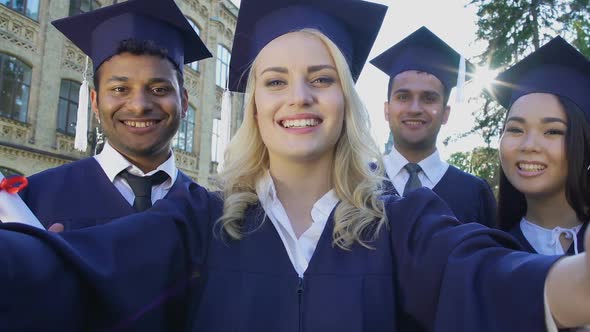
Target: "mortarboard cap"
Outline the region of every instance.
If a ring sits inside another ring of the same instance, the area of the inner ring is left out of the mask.
[[[211,54],[173,0],[129,0],[122,3],[108,6],[89,12],[53,21],[52,24],[78,47],[92,59],[95,72],[105,60],[116,54],[122,41],[132,39],[138,41],[151,41],[158,47],[166,50],[168,59],[182,72],[184,64],[210,57]],[[86,77],[87,67],[83,75],[83,81],[80,88],[74,147],[81,151],[85,151],[87,147],[86,133],[88,129],[88,83]],[[86,67],[89,65],[87,57]]]
[[[92,59],[95,71],[104,61],[115,54],[121,41],[131,39],[142,41],[152,41],[159,47],[167,50],[167,57],[182,71],[184,64],[210,57],[210,53],[206,47],[173,0],[129,0],[125,2],[104,7],[90,12],[53,21],[52,24],[69,39]]]
[[[447,98],[452,88],[456,86],[461,59],[461,55],[428,29],[423,26],[369,62],[385,73],[392,79],[401,72],[412,70],[427,72],[438,78],[446,88]],[[465,73],[473,73],[475,68],[471,63],[466,62]]]
[[[567,98],[576,104],[584,113],[588,121],[590,121],[590,61],[562,38],[558,36],[508,69],[497,76],[491,92],[501,105],[507,109],[520,97],[532,93],[548,93]]]
[[[232,50],[232,57],[230,62],[229,87],[230,91],[244,92],[250,64],[256,57],[262,48],[276,38],[287,33],[307,28],[318,29],[337,45],[347,60],[354,80],[358,78],[377,35],[387,9],[386,6],[359,0],[242,0],[241,2]]]

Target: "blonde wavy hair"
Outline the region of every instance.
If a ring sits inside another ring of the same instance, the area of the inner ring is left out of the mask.
[[[341,201],[337,207],[334,216],[333,244],[347,250],[356,242],[364,247],[371,248],[369,242],[373,240],[387,221],[383,206],[383,202],[380,198],[382,193],[383,169],[380,152],[370,134],[369,119],[368,114],[355,89],[351,73],[345,58],[336,45],[320,31],[313,29],[298,30],[315,36],[323,42],[335,62],[345,100],[344,123],[342,133],[336,144],[332,176],[332,180],[336,194]],[[269,158],[268,151],[262,139],[254,116],[255,112],[254,94],[256,58],[247,77],[244,121],[227,147],[224,156],[225,160],[222,172],[216,178],[224,199],[224,212],[216,224],[232,239],[240,240],[245,234],[241,227],[246,210],[251,206],[258,204],[258,198],[256,192],[256,184],[269,168]]]

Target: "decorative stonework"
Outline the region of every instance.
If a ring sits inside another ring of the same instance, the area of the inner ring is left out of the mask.
[[[86,55],[78,48],[72,43],[66,39],[63,50],[62,63],[62,67],[73,70],[82,74],[85,67]],[[89,59],[87,78],[91,82],[93,73],[92,66],[92,61]]]
[[[39,25],[38,23],[20,15],[16,14],[11,10],[0,4],[0,40],[2,40],[15,45],[18,47],[31,52],[36,53],[38,49],[36,42],[39,32]]]
[[[189,93],[196,96],[196,94],[197,96],[199,91],[200,73],[190,69],[185,69],[184,72],[184,83],[185,87]]]
[[[90,155],[87,153],[83,153],[79,151],[74,148],[74,137],[57,132],[56,135],[56,152],[62,154],[67,155],[77,159],[84,158]],[[88,146],[87,151],[91,150]]]
[[[24,167],[27,162],[41,163],[44,165],[43,169],[60,166],[70,161],[67,160],[51,156],[20,149],[4,146],[0,142],[0,155],[7,159],[14,159],[22,161],[18,163],[23,166],[18,168],[19,171],[26,171],[21,168]],[[31,174],[37,171],[30,171],[26,174]]]
[[[11,142],[16,143],[25,144],[27,140],[28,134],[30,128],[30,124],[26,124],[6,118],[0,117],[0,139]]]
[[[237,22],[236,19],[236,18],[229,10],[224,4],[222,7],[221,5],[220,15],[225,24],[230,26],[235,27]]]
[[[174,149],[175,161],[177,167],[190,176],[197,179],[198,171],[198,157],[195,155],[178,149]]]
[[[225,34],[225,38],[228,40],[233,40],[233,33],[230,29],[226,29]]]
[[[196,13],[199,13],[203,18],[207,18],[208,16],[208,10],[205,5],[200,5],[198,0],[183,0],[184,3],[189,6],[192,11]]]

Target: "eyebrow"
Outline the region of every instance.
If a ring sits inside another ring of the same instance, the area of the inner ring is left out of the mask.
[[[541,122],[545,124],[550,123],[558,122],[562,123],[567,126],[567,122],[560,118],[550,117],[546,117],[541,120]]]
[[[284,73],[288,73],[288,72],[287,68],[283,67],[270,67],[265,69],[259,74],[261,75],[265,73],[266,72],[273,72]]]
[[[127,82],[130,80],[129,77],[119,76],[111,76],[107,81],[107,83],[112,82]],[[163,78],[156,77],[154,78],[149,79],[148,84],[161,83],[166,83],[171,84],[171,81],[167,79]]]
[[[404,88],[400,88],[395,90],[392,92],[392,95],[398,93],[410,93],[411,91],[410,89]],[[423,93],[430,96],[433,95],[439,97],[441,97],[441,94],[436,91],[432,90],[425,90],[427,91],[423,91]]]
[[[308,73],[311,73],[323,70],[324,69],[330,69],[336,71],[336,69],[334,66],[330,65],[316,65],[312,66],[309,66],[308,69]]]
[[[107,83],[112,82],[124,82],[129,81],[129,79],[128,77],[118,76],[111,76],[107,81]]]
[[[335,67],[331,65],[313,65],[308,67],[308,73],[312,73],[323,70],[324,69],[331,69],[335,71],[337,71]],[[265,73],[265,72],[269,72],[288,73],[288,69],[284,67],[270,67],[265,69],[259,74],[261,75]]]
[[[560,118],[550,117],[546,117],[541,119],[541,123],[545,124],[558,122],[563,124],[567,126],[567,122]],[[513,121],[521,123],[525,123],[527,121],[522,117],[514,116],[510,116],[506,121],[506,123]]]
[[[150,84],[159,83],[163,83],[172,84],[172,83],[169,79],[161,78],[155,77],[157,78],[153,78],[149,79],[148,83]]]

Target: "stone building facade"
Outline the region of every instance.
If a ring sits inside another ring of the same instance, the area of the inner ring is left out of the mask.
[[[89,147],[84,154],[73,149],[77,96],[86,60],[86,56],[49,23],[55,19],[109,5],[120,0],[0,0],[0,169],[5,175],[14,174],[28,175],[94,154],[96,120],[91,112],[89,128]],[[220,146],[220,108],[223,89],[225,84],[238,8],[229,0],[175,0],[215,57],[185,66],[185,86],[189,93],[190,111],[173,143],[177,166],[201,184],[208,186],[221,156]],[[231,124],[231,133],[235,132],[242,119],[242,99],[233,97]]]

